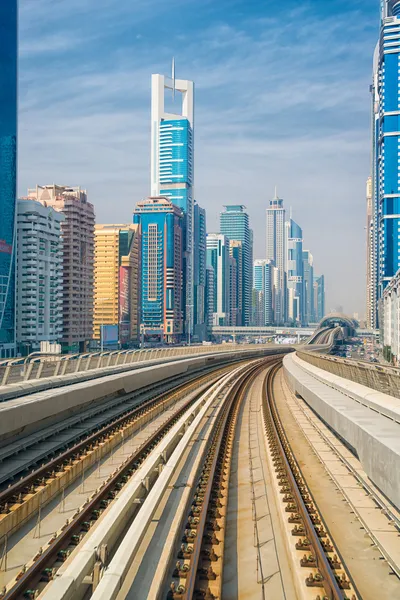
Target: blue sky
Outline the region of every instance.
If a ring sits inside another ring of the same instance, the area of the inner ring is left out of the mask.
[[[328,309],[342,305],[346,311],[365,313],[365,181],[370,169],[370,85],[373,51],[378,35],[379,0],[284,1],[280,0],[61,0],[20,0],[20,154],[19,193],[24,196],[27,187],[53,182],[84,187],[95,206],[98,222],[129,222],[136,202],[149,194],[150,114],[150,77],[153,72],[170,73],[171,57],[175,56],[177,76],[196,81],[195,182],[197,201],[207,209],[209,231],[217,230],[218,215],[224,203],[240,203],[247,205],[255,235],[255,258],[263,258],[265,245],[265,210],[275,188],[304,230],[305,247],[313,252],[316,272],[326,274]]]

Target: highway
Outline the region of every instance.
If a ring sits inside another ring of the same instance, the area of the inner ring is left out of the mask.
[[[4,456],[0,497],[0,599],[5,600],[134,599],[141,598],[170,600],[260,598],[315,600],[325,598],[353,600],[400,597],[400,513],[368,476],[362,464],[345,440],[339,438],[291,388],[285,376],[282,349],[275,350],[281,353],[248,357],[158,382],[82,410],[82,422],[60,420],[51,437],[45,428],[27,436],[27,449],[13,453],[19,440],[11,439],[0,448]],[[310,357],[323,357],[314,351],[329,348],[336,331],[324,330],[316,333]],[[44,456],[46,443],[55,451]]]

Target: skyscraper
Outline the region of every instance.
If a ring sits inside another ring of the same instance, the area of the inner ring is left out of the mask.
[[[103,336],[105,325],[115,326],[118,331],[118,340],[123,347],[139,340],[139,322],[140,284],[141,278],[139,274],[140,257],[140,228],[138,224],[114,225],[95,225],[94,299],[94,338],[100,340]]]
[[[274,262],[274,264],[278,271],[275,284],[275,296],[274,300],[275,312],[274,317],[275,323],[279,325],[285,323],[286,313],[286,278],[285,265],[286,261],[285,236],[285,210],[283,206],[283,200],[278,197],[275,190],[275,197],[270,201],[270,205],[266,210],[266,258]]]
[[[241,242],[243,259],[242,260],[241,289],[239,293],[238,318],[238,325],[248,325],[250,322],[252,297],[251,299],[252,281],[252,257],[253,253],[252,244],[252,232],[249,226],[249,218],[245,205],[226,205],[224,212],[220,213],[220,232],[228,237],[230,241],[237,241]]]
[[[291,218],[285,223],[286,231],[286,256],[287,290],[287,316],[289,321],[293,323],[302,324],[304,320],[304,305],[303,266],[303,237],[302,230],[298,224]]]
[[[264,259],[262,260],[255,260],[253,268],[253,287],[256,293],[253,296],[255,305],[254,309],[255,319],[255,325],[264,326],[273,324],[273,300],[272,296],[273,286],[272,280],[273,276],[273,263],[269,260]]]
[[[205,292],[206,286],[206,211],[195,202],[194,210],[194,284],[193,329],[195,337],[201,341],[207,339],[206,304]]]
[[[318,324],[322,320],[325,315],[325,286],[324,275],[319,276],[314,276],[314,302],[315,320]]]
[[[306,325],[315,321],[314,292],[314,280],[313,257],[309,250],[304,250],[302,255],[303,257],[303,279],[304,309],[304,321]]]
[[[193,278],[193,258],[194,242],[193,238],[194,196],[194,82],[186,80],[176,79],[174,67],[171,78],[157,74],[152,75],[151,130],[151,196],[156,197],[161,195],[167,198],[182,210],[184,215],[183,242],[184,251],[183,258],[183,282],[184,296],[183,309],[185,313],[185,328],[193,330],[193,309],[194,305]],[[182,102],[178,112],[174,113],[165,111],[165,90],[170,90],[174,102],[177,91]]]
[[[213,267],[213,284],[214,290],[212,295],[213,305],[212,309],[213,319],[213,325],[230,325],[230,312],[231,308],[230,291],[230,286],[231,268],[229,246],[229,240],[225,235],[216,233],[208,233],[206,241],[207,247],[207,266]]]
[[[0,3],[0,162],[0,358],[14,356],[15,346],[15,262],[14,258],[15,242],[16,185],[17,171],[17,36],[18,4],[17,0],[9,0]]]
[[[367,180],[366,193],[366,209],[367,214],[366,233],[366,251],[367,255],[366,268],[366,291],[367,295],[366,299],[367,321],[367,326],[372,329],[376,328],[376,270],[375,253],[373,215],[373,202],[372,179],[370,176]]]
[[[134,223],[140,225],[141,229],[141,334],[151,340],[156,339],[171,343],[180,341],[183,333],[182,286],[182,247],[184,218],[183,212],[168,199],[164,197],[150,197],[137,204],[133,215]]]
[[[40,350],[40,342],[60,342],[62,338],[63,326],[63,246],[61,232],[61,223],[65,218],[63,214],[34,200],[20,199],[17,203],[16,281],[16,333],[18,349],[23,355]]]
[[[398,92],[400,83],[399,63],[400,59],[400,2],[396,0],[381,0],[380,36],[374,56],[372,94],[373,126],[372,134],[373,148],[372,183],[372,207],[374,255],[374,267],[371,271],[371,283],[370,298],[374,305],[370,311],[369,325],[376,328],[378,311],[377,306],[387,284],[400,268],[400,163],[398,159],[400,144],[400,135],[398,123],[400,111],[400,96]]]
[[[93,298],[94,276],[94,230],[95,220],[94,207],[87,199],[87,193],[79,187],[68,187],[51,184],[28,190],[28,197],[37,200],[44,205],[64,214],[65,218],[61,224],[63,247],[63,329],[62,344],[64,352],[74,353],[87,351],[88,343],[93,338]]]

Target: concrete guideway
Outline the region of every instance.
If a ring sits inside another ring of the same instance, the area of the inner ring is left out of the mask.
[[[361,385],[338,377],[308,363],[293,355],[287,355],[283,361],[286,378],[291,389],[302,397],[307,403],[355,452],[368,476],[396,507],[400,509],[400,424],[393,419],[394,414],[399,414],[400,400],[389,396],[391,406],[385,407],[387,396]]]
[[[205,407],[210,405],[226,383],[227,377],[224,377],[212,392],[205,393],[195,404],[179,421],[171,430],[157,448],[152,452],[126,486],[118,497],[117,501],[110,506],[89,537],[83,544],[75,558],[68,561],[60,571],[57,578],[43,595],[44,599],[55,600],[59,599],[76,598],[80,592],[86,576],[92,573],[96,559],[96,550],[106,543],[111,550],[129,520],[129,515],[132,510],[132,505],[136,497],[142,497],[143,482],[163,461],[164,450],[169,454],[180,442],[181,436],[192,422]],[[166,471],[165,478],[171,473],[171,464]],[[144,515],[142,511],[146,504],[145,501],[138,514]],[[159,490],[158,482],[155,489]],[[182,445],[179,451],[183,451]]]
[[[276,379],[276,391],[277,407],[290,444],[315,503],[323,517],[324,525],[338,548],[340,558],[346,566],[355,584],[358,596],[365,599],[376,598],[391,600],[400,596],[400,581],[391,572],[389,565],[381,560],[376,548],[356,517],[350,504],[344,501],[342,491],[338,485],[344,482],[333,479],[325,467],[313,446],[311,433],[309,441],[296,418],[291,409],[291,402],[287,397],[287,390],[282,381],[282,372]],[[336,477],[344,476],[343,471],[335,472]],[[308,427],[313,428],[309,423]]]

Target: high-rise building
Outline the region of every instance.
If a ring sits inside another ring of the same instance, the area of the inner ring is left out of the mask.
[[[107,346],[104,334],[106,326],[116,327],[120,346],[125,347],[139,340],[140,278],[139,274],[140,256],[140,226],[135,224],[109,225],[95,225],[94,286],[94,338],[103,342],[103,347]],[[115,338],[109,341],[115,342]]]
[[[291,218],[285,223],[286,231],[286,266],[285,270],[287,274],[287,315],[288,321],[294,324],[302,324],[304,320],[304,305],[303,266],[303,237],[302,230],[298,224]]]
[[[0,358],[13,356],[15,352],[15,261],[14,257],[15,241],[16,185],[17,173],[17,56],[18,4],[17,0],[8,0],[0,3],[0,21],[1,27],[0,58]]]
[[[173,66],[172,78],[157,74],[152,75],[151,130],[151,194],[154,198],[160,195],[168,198],[171,202],[182,210],[184,215],[183,240],[184,253],[183,258],[183,283],[184,297],[183,308],[185,315],[185,329],[193,331],[193,310],[194,306],[193,275],[194,232],[193,228],[194,206],[194,82],[187,80],[175,79],[175,70]],[[170,90],[174,101],[177,91],[181,105],[176,113],[165,111],[165,90]]]
[[[194,285],[194,300],[193,313],[194,325],[193,329],[195,338],[201,341],[207,339],[206,299],[205,297],[206,283],[206,211],[195,202],[194,209],[194,261],[193,265]]]
[[[378,318],[378,304],[388,283],[400,267],[400,165],[398,158],[400,145],[400,133],[398,123],[400,112],[400,97],[399,93],[400,79],[399,63],[400,59],[400,0],[381,0],[380,36],[374,56],[372,94],[373,127],[372,131],[373,151],[372,180],[372,201],[373,239],[375,255],[373,257],[374,267],[371,271],[371,277],[373,290],[370,294],[371,301],[376,306],[371,307],[370,313],[369,326],[376,327]]]
[[[325,282],[324,275],[319,276],[314,276],[314,301],[315,321],[320,322],[325,315]]]
[[[285,266],[286,260],[285,237],[285,210],[283,206],[283,200],[278,197],[275,190],[275,197],[270,201],[270,205],[266,210],[266,258],[274,262],[274,264],[278,271],[274,286],[274,292],[275,296],[273,301],[274,307],[274,315],[275,323],[279,325],[284,323],[286,319],[286,277]]]
[[[239,325],[242,320],[241,316],[242,312],[241,307],[243,307],[243,295],[244,291],[243,278],[244,274],[243,263],[245,259],[243,249],[243,243],[238,240],[229,240],[229,250],[231,258],[235,261],[233,268],[235,274],[235,278],[231,285],[234,287],[234,293],[232,294],[231,315],[232,321],[232,325]]]
[[[214,305],[214,268],[210,265],[206,265],[206,297],[205,310],[207,322],[207,332],[209,336],[213,325]]]
[[[134,213],[134,222],[141,227],[141,335],[146,338],[163,340],[169,343],[179,342],[182,338],[183,332],[182,274],[183,262],[183,236],[184,216],[182,210],[165,197],[148,197],[137,204]]]
[[[213,295],[213,305],[212,309],[213,319],[213,325],[230,325],[230,312],[231,308],[230,293],[230,279],[231,275],[230,264],[229,239],[225,235],[216,233],[208,233],[206,241],[207,249],[207,266],[213,267],[213,284],[214,288]]]
[[[63,325],[62,346],[64,352],[74,353],[86,351],[89,343],[93,336],[93,298],[94,276],[94,230],[95,220],[94,207],[87,199],[87,193],[79,187],[68,187],[51,184],[28,190],[28,199],[35,199],[44,205],[64,214],[65,218],[61,224],[63,247]]]
[[[273,310],[273,284],[272,280],[273,276],[273,270],[274,266],[272,261],[264,259],[262,260],[255,260],[253,267],[253,290],[257,293],[253,294],[254,309],[255,325],[262,326],[270,325],[274,323]]]
[[[230,241],[237,241],[241,242],[242,248],[242,271],[238,276],[241,280],[241,288],[238,298],[238,313],[237,317],[238,325],[249,325],[251,314],[252,267],[252,257],[253,253],[252,244],[253,239],[251,230],[249,226],[249,216],[244,205],[226,205],[224,212],[220,213],[220,233],[226,235]]]
[[[375,250],[374,237],[373,214],[373,202],[372,177],[367,178],[366,195],[366,201],[367,215],[366,232],[367,236],[366,243],[367,262],[366,275],[366,289],[367,295],[366,302],[367,326],[372,329],[376,328],[376,271]]]
[[[19,199],[17,205],[16,281],[16,318],[17,344],[19,352],[24,355],[40,350],[40,343],[46,341],[54,343],[61,341],[63,328],[63,249],[61,233],[61,223],[65,218],[63,214],[35,200]]]
[[[303,284],[304,312],[304,322],[306,325],[309,323],[315,322],[314,291],[314,280],[313,257],[309,250],[304,250],[302,255],[303,257]]]

